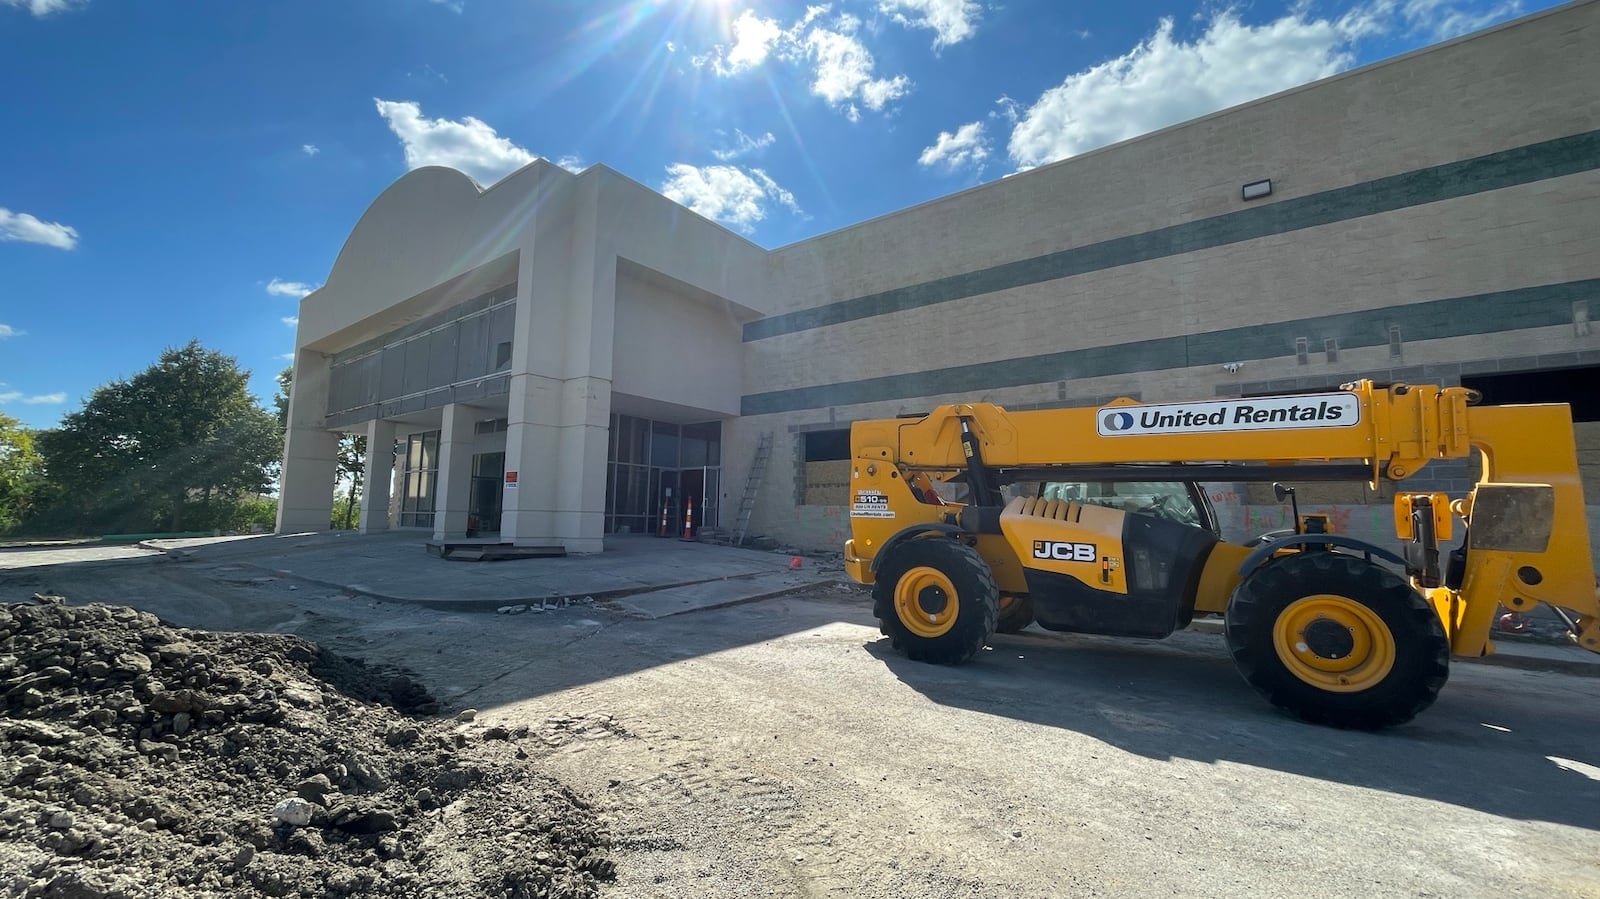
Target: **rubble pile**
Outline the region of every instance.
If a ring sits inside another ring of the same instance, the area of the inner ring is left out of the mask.
[[[528,732],[418,716],[438,711],[427,691],[401,673],[378,671],[288,635],[215,633],[170,627],[146,612],[109,605],[70,606],[53,597],[35,597],[35,603],[0,605],[0,895],[81,899],[214,896],[591,897],[614,873],[607,836],[587,802],[534,770],[519,742]]]

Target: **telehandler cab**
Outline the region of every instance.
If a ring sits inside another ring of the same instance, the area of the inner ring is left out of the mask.
[[[1402,724],[1432,704],[1447,679],[1450,657],[1492,653],[1488,634],[1499,606],[1522,612],[1543,601],[1565,618],[1577,644],[1600,653],[1600,611],[1568,405],[1480,406],[1469,388],[1359,382],[1330,393],[1149,405],[1122,398],[1102,407],[1015,412],[987,403],[941,405],[926,415],[854,422],[851,431],[851,536],[843,550],[848,575],[873,587],[874,613],[895,647],[918,661],[960,664],[979,652],[997,630],[1016,631],[1035,621],[1048,630],[1162,639],[1201,613],[1222,613],[1226,643],[1242,676],[1272,704],[1307,721],[1358,729]],[[1313,525],[1236,544],[1222,540],[1198,482],[1353,480],[1403,482],[1432,461],[1468,458],[1475,450],[1482,454],[1481,480],[1462,498],[1428,492],[1396,492],[1393,502],[1398,552]],[[943,498],[934,483],[965,487],[961,501]],[[1450,545],[1459,518],[1462,539]]]

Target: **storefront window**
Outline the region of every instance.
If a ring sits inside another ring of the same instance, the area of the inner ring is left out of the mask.
[[[440,430],[408,435],[405,455],[406,468],[402,478],[403,492],[401,499],[400,527],[432,527],[434,523],[435,497],[438,474],[438,453]]]

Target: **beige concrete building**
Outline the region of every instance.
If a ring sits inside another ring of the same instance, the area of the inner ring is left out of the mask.
[[[376,446],[399,440],[392,514],[380,478],[363,503],[363,528],[409,527],[595,550],[606,533],[654,531],[664,503],[674,532],[691,497],[701,522],[733,528],[761,435],[773,437],[749,529],[797,545],[836,548],[845,537],[843,435],[851,420],[919,411],[942,401],[983,398],[1017,408],[1094,403],[1115,395],[1172,400],[1324,389],[1357,377],[1475,385],[1492,401],[1572,400],[1579,422],[1600,420],[1600,333],[1589,324],[1600,303],[1600,2],[1581,1],[769,252],[599,165],[577,176],[538,162],[484,192],[455,171],[422,168],[399,179],[361,218],[323,287],[303,300],[279,529],[326,528],[337,431],[365,432]],[[1247,492],[1222,488],[1223,518],[1248,525]],[[1469,472],[1439,465],[1423,476],[1459,489]],[[1358,510],[1365,497],[1326,497]]]

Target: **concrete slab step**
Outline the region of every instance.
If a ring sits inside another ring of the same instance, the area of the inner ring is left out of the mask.
[[[522,546],[505,543],[431,541],[426,544],[426,550],[429,554],[451,561],[501,561],[532,558],[558,558],[566,556],[565,548],[559,545],[549,546]]]

